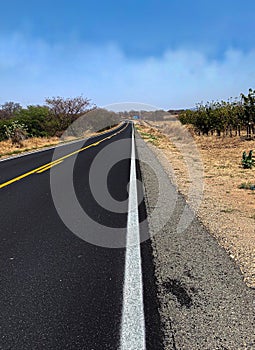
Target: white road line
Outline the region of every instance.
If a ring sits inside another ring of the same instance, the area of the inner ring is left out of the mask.
[[[141,262],[140,239],[139,225],[138,208],[136,176],[135,142],[134,144],[134,127],[132,127],[132,144],[131,159],[130,180],[127,231],[126,256],[125,261],[125,269],[124,284],[122,317],[120,350],[146,350],[145,333],[145,322],[144,315],[143,292],[142,271]]]

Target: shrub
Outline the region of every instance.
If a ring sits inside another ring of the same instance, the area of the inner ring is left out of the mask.
[[[15,120],[16,121],[11,121],[11,123],[6,125],[4,125],[5,129],[5,134],[7,138],[11,140],[13,144],[17,144],[21,147],[23,146],[22,142],[27,136],[27,126],[19,121]]]
[[[255,161],[253,156],[253,152],[254,151],[250,150],[248,156],[245,151],[243,152],[242,159],[242,165],[244,169],[251,169],[254,165],[255,167]]]
[[[237,187],[240,189],[251,190],[255,190],[255,186],[254,184],[245,182],[246,183],[242,183]]]

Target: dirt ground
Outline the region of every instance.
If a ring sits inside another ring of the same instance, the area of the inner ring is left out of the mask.
[[[244,141],[237,137],[196,136],[191,128],[186,128],[193,138],[197,147],[204,168],[203,179],[204,188],[202,201],[197,213],[199,218],[205,226],[236,262],[239,266],[243,274],[245,283],[251,288],[255,288],[255,190],[250,189],[250,186],[255,185],[255,168],[251,169],[243,169],[241,165],[241,160],[243,151],[248,151],[255,148],[255,141]],[[171,140],[170,135],[175,131],[175,124],[173,121],[153,122],[149,124],[142,122],[137,126],[138,130],[145,141],[158,149],[162,150],[173,168],[176,182],[179,190],[187,199],[191,180],[186,164],[179,150]]]

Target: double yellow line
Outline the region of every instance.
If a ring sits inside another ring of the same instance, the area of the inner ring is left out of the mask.
[[[40,174],[63,162],[66,159],[89,148],[96,146],[109,139],[110,139],[115,136],[122,132],[127,128],[128,124],[126,124],[125,127],[111,135],[104,138],[87,146],[75,151],[60,158],[52,162],[48,163],[30,171],[23,174],[8,181],[1,184],[0,185],[0,189],[5,187],[24,178],[36,173]]]

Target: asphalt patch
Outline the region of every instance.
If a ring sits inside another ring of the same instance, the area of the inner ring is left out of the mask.
[[[169,292],[175,296],[182,307],[185,306],[186,308],[190,308],[193,304],[192,299],[187,290],[181,283],[179,280],[173,279],[169,279],[168,281],[163,284],[163,287]]]

